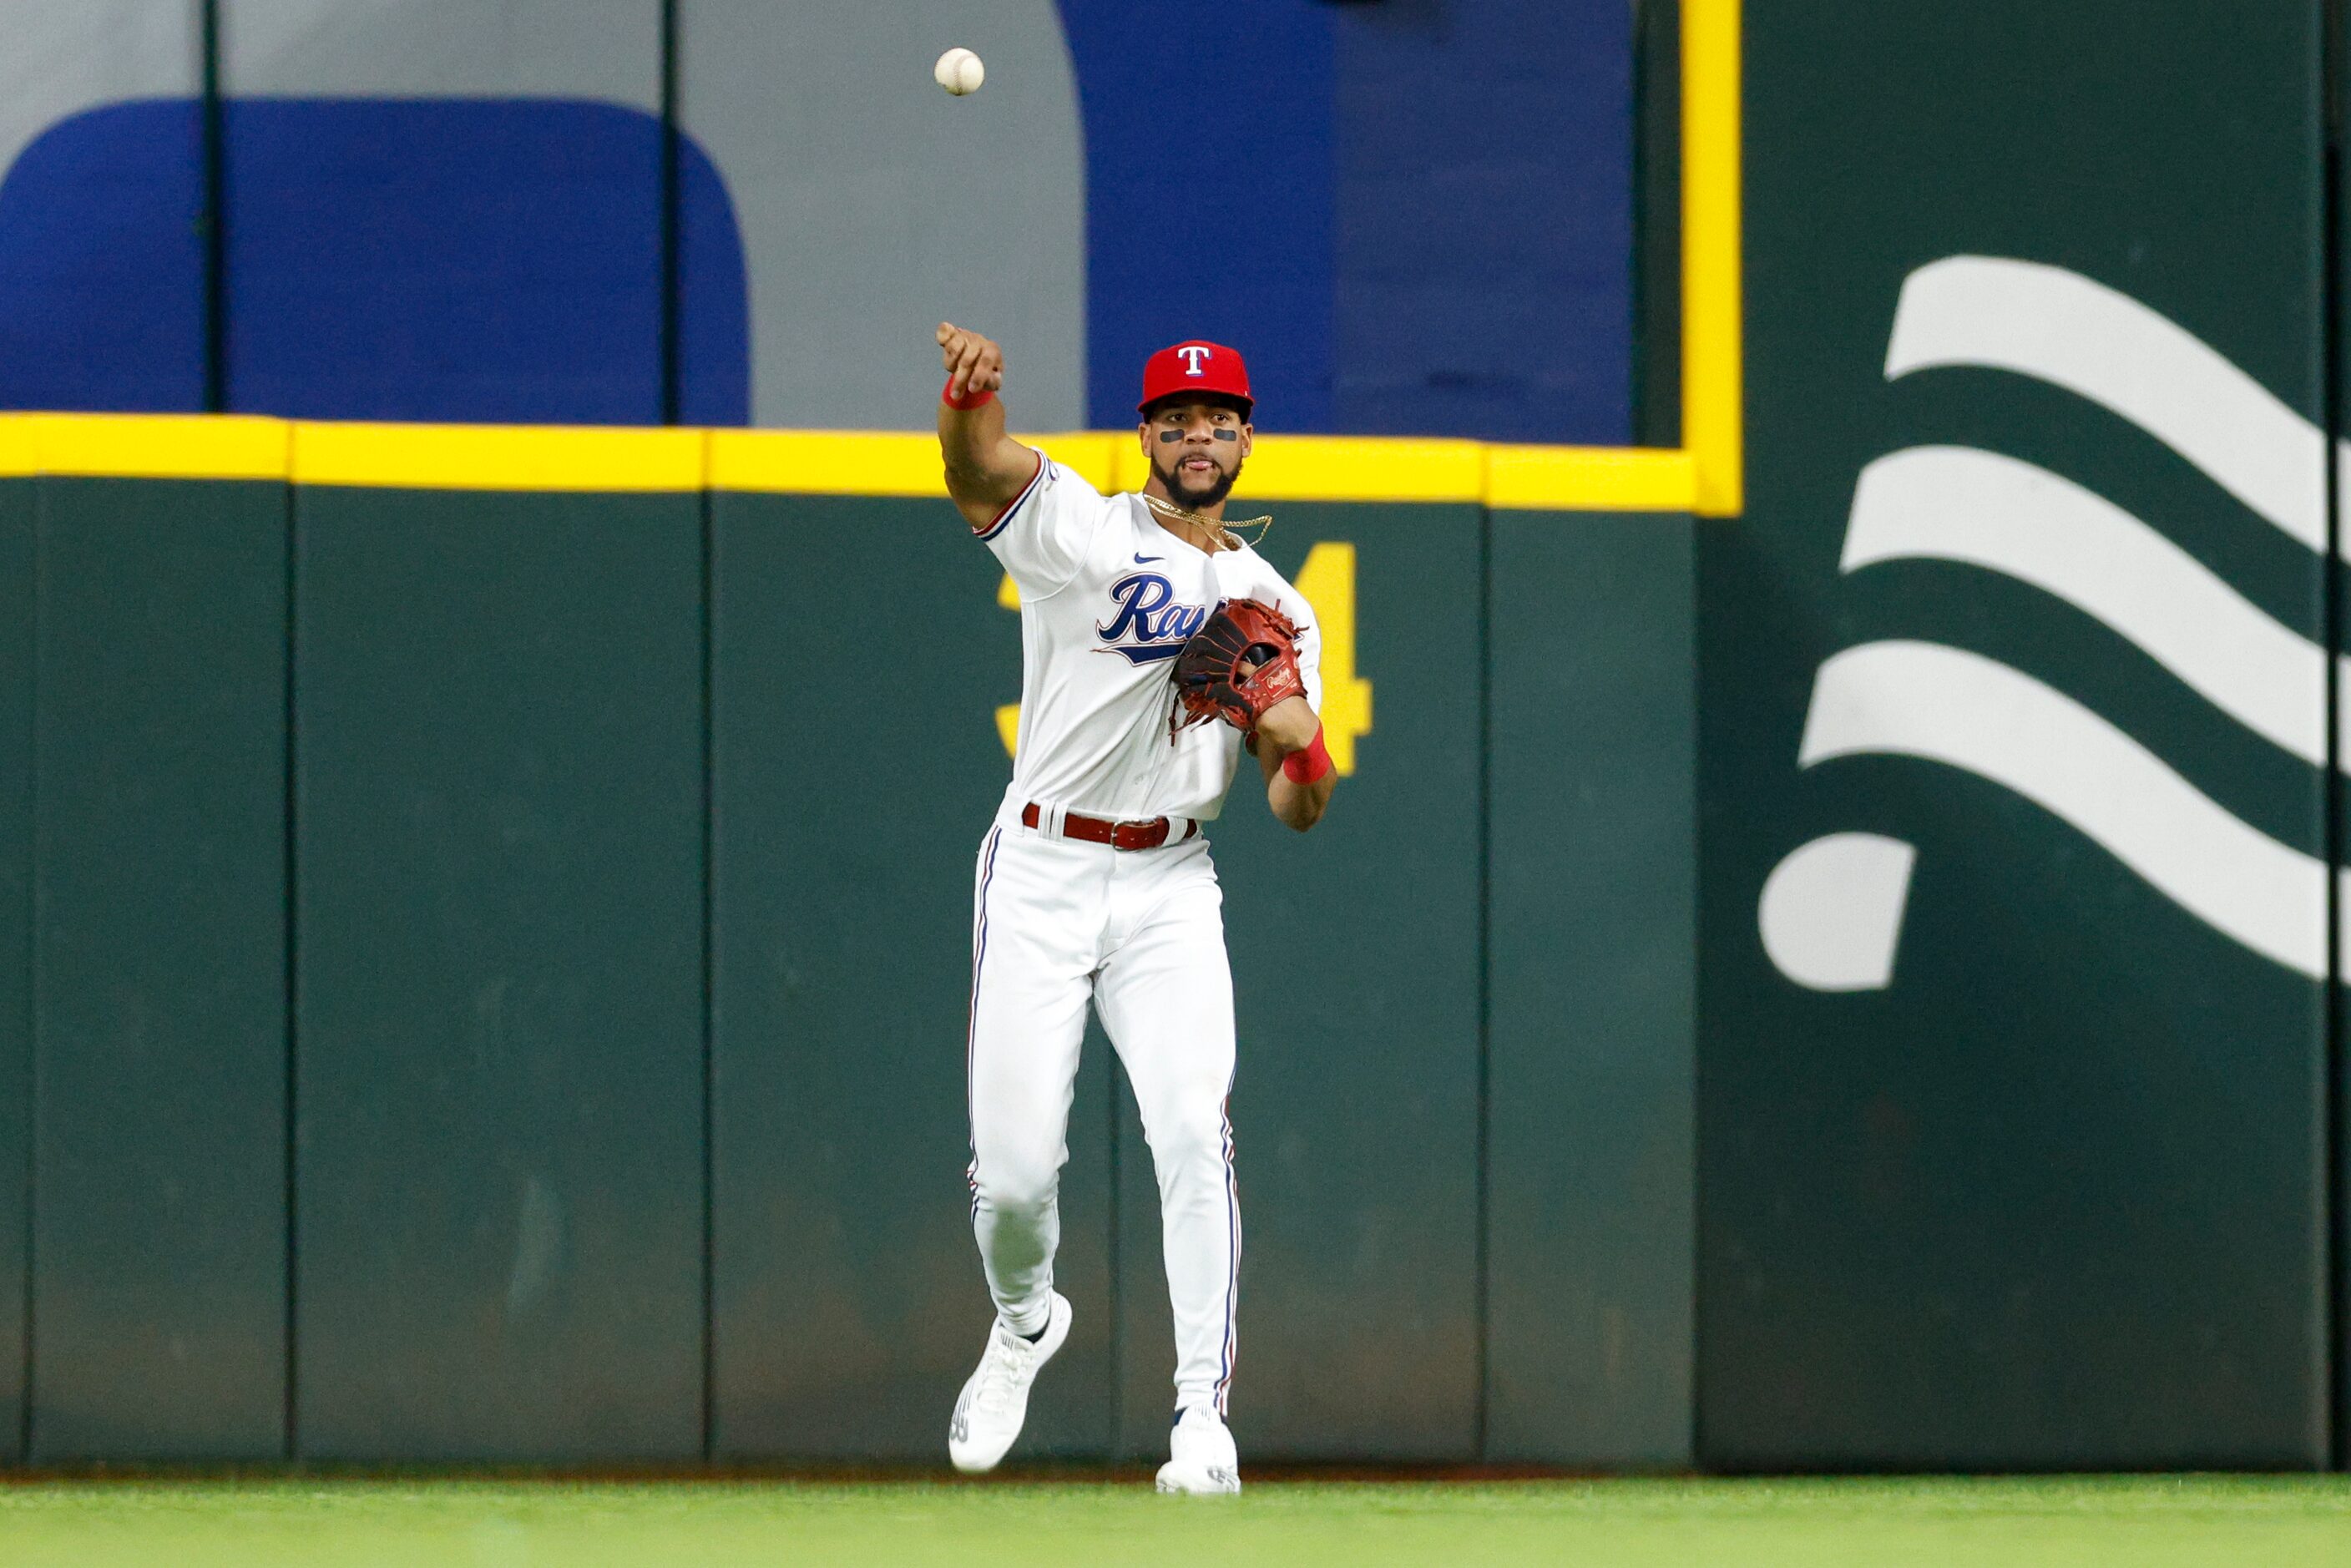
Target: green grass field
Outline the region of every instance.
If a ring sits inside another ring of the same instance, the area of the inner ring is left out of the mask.
[[[903,1565],[1186,1564],[1199,1568],[1308,1563],[1479,1568],[1489,1564],[1660,1565],[1725,1564],[1818,1568],[1884,1564],[2014,1568],[2086,1564],[2166,1568],[2351,1563],[2351,1485],[2343,1478],[1527,1481],[1500,1483],[1273,1481],[1227,1502],[1160,1499],[1139,1484],[664,1482],[628,1485],[473,1481],[31,1482],[0,1487],[0,1563],[11,1567],[428,1564],[868,1563]]]

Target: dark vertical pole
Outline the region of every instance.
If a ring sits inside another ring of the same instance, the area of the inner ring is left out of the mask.
[[[2338,721],[2343,697],[2335,654],[2343,649],[2343,587],[2340,562],[2342,489],[2334,448],[2343,431],[2343,271],[2346,264],[2342,178],[2344,0],[2326,0],[2323,7],[2321,84],[2325,133],[2321,218],[2321,304],[2323,428],[2325,433],[2326,553],[2320,565],[2326,695],[2324,825],[2326,866],[2328,981],[2325,996],[2323,1142],[2327,1221],[2323,1254],[2327,1310],[2322,1363],[2326,1383],[2329,1464],[2339,1470],[2346,1463],[2346,1422],[2351,1416],[2351,1393],[2344,1387],[2346,1234],[2344,1120],[2346,1104],[2344,978],[2337,961],[2344,918],[2337,872],[2344,861],[2342,759],[2338,753]]]
[[[713,497],[705,485],[698,499],[701,542],[702,941],[701,1270],[702,1324],[701,1446],[705,1464],[716,1454],[716,1248],[715,1073],[716,989],[716,750],[715,729],[716,539]],[[662,422],[674,426],[680,420],[678,0],[662,0],[660,27],[661,172],[660,176]]]
[[[1680,47],[1678,0],[1637,0],[1634,20],[1632,204],[1633,209],[1631,402],[1636,444],[1668,449],[1681,445]]]
[[[673,426],[680,422],[682,377],[680,245],[681,212],[679,103],[679,0],[663,0],[661,10],[660,67],[661,143],[660,205],[661,238],[661,422]]]
[[[225,184],[225,116],[221,93],[221,26],[219,0],[202,0],[200,14],[202,75],[202,229],[204,244],[204,411],[225,413],[229,407],[228,363],[226,355]]]

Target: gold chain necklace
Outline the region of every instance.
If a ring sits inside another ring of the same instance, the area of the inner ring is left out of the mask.
[[[1227,524],[1179,507],[1147,493],[1140,493],[1147,507],[1162,519],[1191,525],[1204,530],[1224,549],[1238,549],[1244,541],[1232,530],[1242,528],[1254,528],[1259,531],[1246,542],[1252,548],[1259,546],[1269,532],[1273,519],[1270,515]]]

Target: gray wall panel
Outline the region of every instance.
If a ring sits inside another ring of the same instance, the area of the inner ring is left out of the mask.
[[[597,99],[658,111],[661,0],[222,0],[225,90],[241,95],[564,97]]]
[[[4,173],[26,145],[49,126],[80,110],[125,99],[193,95],[201,89],[201,57],[197,0],[78,0],[68,6],[50,0],[0,0],[0,173]]]
[[[1085,174],[1076,84],[1053,0],[941,0],[917,6],[854,0],[680,0],[682,124],[715,160],[735,204],[750,277],[754,423],[807,427],[928,428],[940,379],[931,331],[942,318],[987,332],[1007,345],[1008,400],[1027,430],[1073,429],[1084,424]],[[954,99],[930,79],[935,57],[955,45],[975,48],[989,70],[978,94]]]

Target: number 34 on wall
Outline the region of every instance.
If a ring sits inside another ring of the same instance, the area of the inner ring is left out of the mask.
[[[1322,635],[1321,673],[1324,694],[1321,714],[1326,746],[1338,772],[1344,777],[1356,771],[1356,739],[1373,728],[1373,683],[1356,674],[1356,548],[1352,542],[1324,541],[1314,544],[1294,580],[1297,590],[1315,610]],[[1008,757],[1016,749],[1020,708],[1018,703],[998,706],[995,712],[998,734]],[[998,603],[1006,610],[1019,610],[1018,590],[1008,575],[998,584]]]

